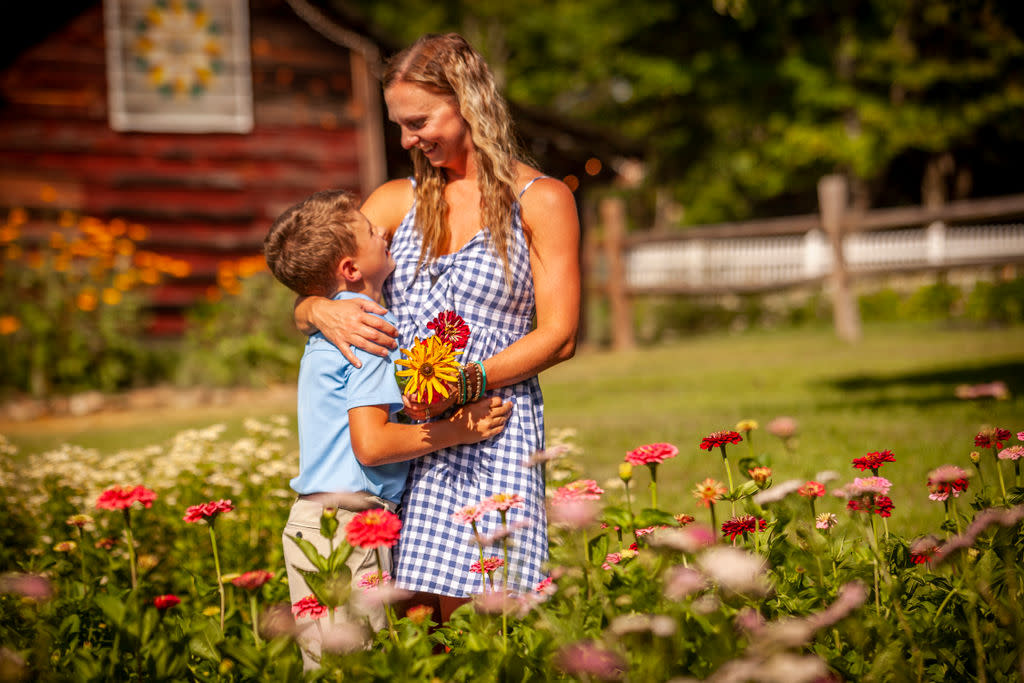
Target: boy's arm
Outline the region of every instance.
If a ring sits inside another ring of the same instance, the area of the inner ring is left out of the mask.
[[[447,418],[423,424],[402,424],[389,421],[388,405],[350,408],[348,412],[352,447],[357,459],[363,466],[374,466],[405,461],[454,445],[476,443],[503,432],[512,408],[511,402],[503,402],[497,397],[491,397],[461,407]]]

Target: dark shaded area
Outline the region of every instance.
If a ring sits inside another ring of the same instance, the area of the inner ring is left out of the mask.
[[[1012,398],[1024,394],[1024,360],[975,365],[965,365],[933,370],[898,374],[859,374],[827,380],[823,383],[847,394],[842,403],[856,402],[863,405],[876,406],[898,403],[902,405],[931,405],[963,401],[955,393],[956,386],[981,384],[997,381],[1005,382]],[[990,398],[970,399],[980,401],[995,400]],[[906,392],[913,392],[910,396]]]
[[[44,38],[64,26],[86,9],[95,4],[97,0],[48,0],[44,2],[26,2],[20,0],[8,3],[6,8],[0,14],[0,69],[7,68],[21,52],[38,43]]]

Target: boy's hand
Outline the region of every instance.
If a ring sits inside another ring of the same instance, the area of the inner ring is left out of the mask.
[[[440,416],[449,408],[455,404],[457,396],[457,391],[452,391],[447,399],[431,404],[418,402],[403,394],[402,398],[404,406],[404,411],[408,417],[414,420],[429,420]]]
[[[449,419],[455,427],[462,431],[464,435],[463,443],[471,444],[479,442],[501,433],[505,428],[512,411],[512,403],[508,401],[504,402],[498,397],[489,397],[460,407]]]

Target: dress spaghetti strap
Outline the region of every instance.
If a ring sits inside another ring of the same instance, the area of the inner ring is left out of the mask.
[[[528,182],[520,192],[517,199],[521,199],[524,193],[538,180],[544,178],[548,178],[548,176],[542,174],[535,177]]]

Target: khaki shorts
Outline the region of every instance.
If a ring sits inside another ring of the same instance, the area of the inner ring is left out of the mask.
[[[282,537],[291,603],[295,603],[312,593],[299,569],[314,570],[314,566],[290,537],[297,537],[311,542],[322,556],[329,555],[330,543],[320,532],[320,522],[324,506],[317,501],[298,499],[292,506]],[[330,619],[326,616],[318,620],[305,617],[296,619],[297,638],[303,651],[304,666],[308,669],[317,668],[325,635],[329,638],[332,627]],[[352,622],[361,623],[368,619],[371,628],[376,631],[386,627],[386,616],[382,607],[358,612],[346,604],[336,615],[334,629],[345,628],[351,629]],[[362,575],[379,571],[376,549],[355,547],[345,564],[352,570],[353,592],[363,590],[356,585]],[[338,527],[334,540],[335,549],[345,538],[345,527],[358,512],[338,508],[337,513]],[[393,571],[391,549],[380,548],[381,569],[389,574]],[[375,498],[378,507],[394,510],[394,503]]]

